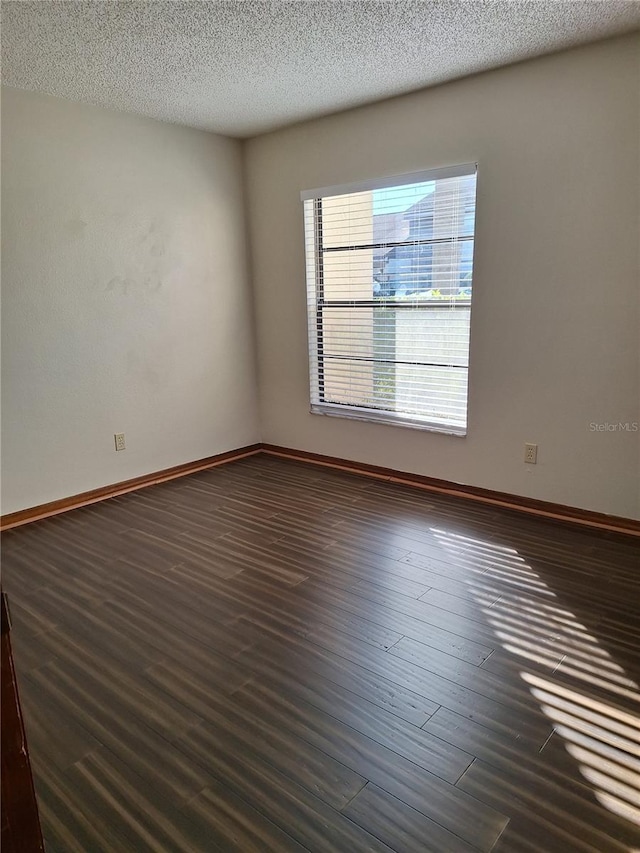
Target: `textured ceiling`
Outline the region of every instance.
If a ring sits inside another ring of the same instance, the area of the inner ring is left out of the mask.
[[[640,27],[640,2],[573,0],[441,2],[367,2],[317,2],[306,0],[276,2],[195,0],[188,2],[40,2],[3,2],[2,71],[4,84],[137,113],[242,138],[294,122],[428,86],[483,70]]]

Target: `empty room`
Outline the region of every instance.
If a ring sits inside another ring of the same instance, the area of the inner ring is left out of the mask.
[[[138,853],[640,853],[640,2],[247,0],[8,2],[2,8],[2,853]]]

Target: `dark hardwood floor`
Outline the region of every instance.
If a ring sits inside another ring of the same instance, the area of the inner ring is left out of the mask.
[[[45,838],[50,853],[108,851],[341,851],[598,853],[640,850],[640,661],[638,652],[640,584],[638,544],[325,468],[259,455],[12,530],[3,536],[3,575],[13,611],[15,656]]]

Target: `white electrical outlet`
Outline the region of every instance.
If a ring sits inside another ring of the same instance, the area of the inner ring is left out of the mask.
[[[530,443],[525,443],[524,462],[531,464],[537,464],[537,445]]]
[[[125,436],[123,432],[119,434],[114,434],[115,448],[116,451],[121,451],[125,450]]]

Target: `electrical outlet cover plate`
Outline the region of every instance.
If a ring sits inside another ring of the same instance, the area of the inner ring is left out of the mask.
[[[115,450],[120,451],[125,450],[125,436],[122,432],[121,434],[114,434]]]
[[[537,464],[537,445],[530,443],[525,443],[525,447],[524,458],[525,463],[533,464]]]

